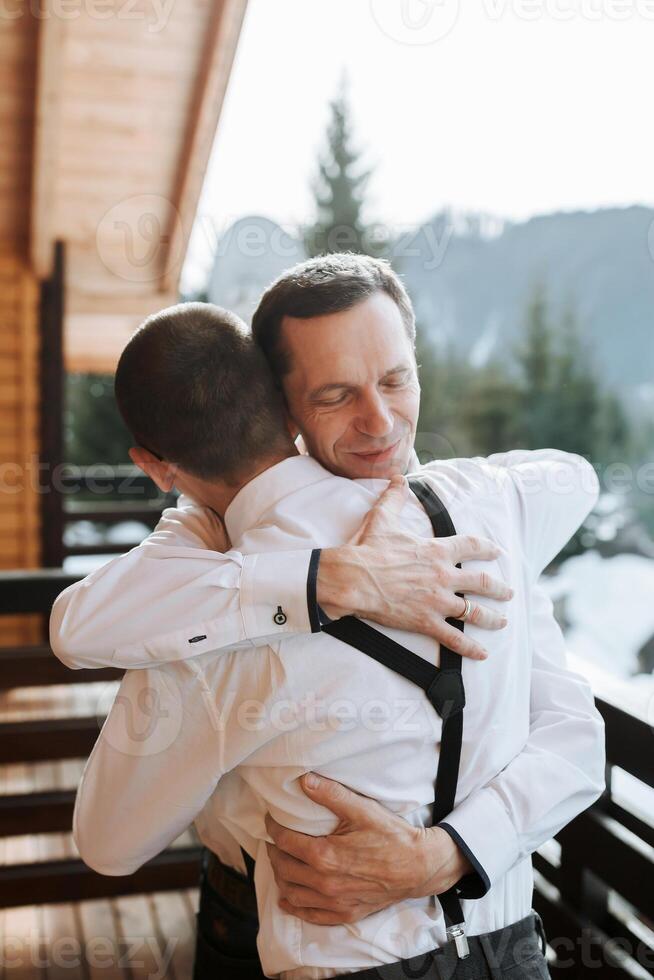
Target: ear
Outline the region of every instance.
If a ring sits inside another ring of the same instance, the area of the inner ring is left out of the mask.
[[[175,482],[178,466],[164,461],[160,460],[147,450],[141,447],[130,447],[129,456],[133,463],[149,476],[161,491],[165,493],[170,492]]]
[[[300,430],[297,424],[293,419],[290,414],[287,407],[284,407],[284,415],[286,427],[290,435],[293,442],[299,434]]]

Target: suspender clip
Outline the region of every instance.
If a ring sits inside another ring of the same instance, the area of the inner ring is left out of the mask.
[[[457,955],[460,959],[466,958],[469,954],[469,947],[463,923],[448,927],[446,933],[449,940],[454,942]]]

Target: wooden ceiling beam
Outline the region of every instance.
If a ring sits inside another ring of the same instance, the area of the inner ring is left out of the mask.
[[[213,0],[213,7],[185,134],[181,147],[180,163],[172,197],[171,221],[167,252],[172,261],[165,263],[166,270],[160,282],[162,293],[176,290],[196,213],[206,171],[221,112],[248,0]]]

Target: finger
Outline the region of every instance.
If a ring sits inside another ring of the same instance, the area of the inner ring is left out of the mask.
[[[508,622],[506,616],[481,604],[477,603],[471,602],[470,606],[470,610],[465,620],[466,625],[472,625],[491,630],[499,630],[505,628]],[[458,596],[454,596],[452,604],[453,611],[450,615],[458,619],[460,619],[466,607],[465,600]]]
[[[312,772],[304,774],[299,781],[306,795],[315,802],[327,808],[336,815],[351,822],[363,825],[370,823],[368,819],[370,800],[347,788],[340,783]]]
[[[310,923],[322,925],[335,925],[355,922],[369,914],[371,910],[364,907],[359,910],[353,909],[346,912],[334,913],[336,912],[315,908],[297,908],[282,899],[279,902],[279,907],[284,911],[301,919]]]
[[[284,894],[287,888],[295,885],[303,887],[316,894],[327,898],[337,896],[351,895],[361,901],[368,898],[363,890],[364,884],[362,879],[345,874],[329,875],[314,869],[307,864],[280,851],[273,845],[266,842],[268,853],[276,883],[281,893]]]
[[[321,875],[307,864],[281,850],[274,845],[266,841],[266,846],[276,882],[280,888],[287,884],[296,884],[315,889],[319,887],[321,882]]]
[[[455,627],[449,625],[437,615],[428,618],[425,627],[419,631],[426,635],[431,636],[441,644],[446,646],[454,652],[464,657],[475,660],[485,660],[488,656],[486,649],[466,634]]]
[[[401,474],[396,474],[391,477],[389,485],[379,497],[375,504],[366,515],[361,525],[348,541],[352,544],[359,544],[370,536],[383,530],[390,516],[400,514],[404,508],[409,492],[408,480]]]
[[[338,912],[347,911],[359,905],[359,900],[342,894],[327,896],[315,890],[296,885],[288,885],[280,889],[280,898],[296,908],[318,908]]]
[[[279,849],[305,863],[315,867],[321,865],[325,848],[325,839],[304,834],[284,827],[276,822],[268,813],[265,819],[267,831]]]
[[[498,558],[502,553],[502,549],[494,542],[487,538],[468,535],[457,535],[444,539],[437,539],[440,546],[445,547],[450,557],[454,563],[469,560],[492,560]]]
[[[512,598],[514,593],[513,589],[500,579],[496,579],[484,572],[471,572],[464,570],[454,569],[452,580],[455,590],[470,595],[481,595],[501,600],[508,600]]]
[[[372,510],[373,513],[382,509],[389,513],[400,513],[405,505],[409,491],[409,487],[408,482],[402,474],[394,474],[391,478],[388,487],[380,495]]]

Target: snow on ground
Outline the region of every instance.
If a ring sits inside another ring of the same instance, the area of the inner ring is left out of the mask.
[[[654,561],[641,556],[623,553],[606,559],[593,550],[563,562],[558,574],[550,578],[544,577],[543,583],[554,600],[562,600],[565,617],[569,624],[565,634],[571,652],[619,677],[630,677],[639,670],[637,655],[644,643],[654,635]]]

